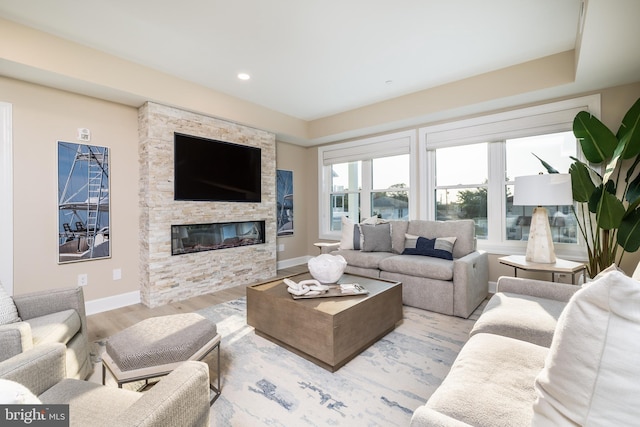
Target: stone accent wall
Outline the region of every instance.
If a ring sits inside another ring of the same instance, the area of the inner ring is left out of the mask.
[[[149,102],[139,108],[140,213],[140,236],[141,300],[147,307],[154,307],[223,289],[266,279],[276,274],[276,152],[275,134],[178,109]],[[173,191],[174,167],[174,132],[214,139],[262,148],[262,203],[203,202],[175,201]],[[174,256],[171,255],[171,224],[265,220],[266,244]]]

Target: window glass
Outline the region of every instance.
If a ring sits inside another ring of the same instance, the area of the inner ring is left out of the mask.
[[[341,230],[341,218],[345,215],[357,222],[360,220],[360,197],[359,192],[361,188],[361,180],[362,162],[360,161],[336,164],[331,166],[331,172],[332,192],[330,195],[330,216],[331,220],[330,231],[337,231]]]
[[[409,154],[403,155],[372,159],[372,185],[373,189],[409,188],[410,179],[409,166]]]
[[[354,162],[335,164],[331,166],[331,172],[332,192],[340,192],[359,191],[361,187],[361,176],[362,162],[358,161]]]
[[[393,220],[399,219],[408,220],[409,214],[408,210],[409,208],[408,191],[389,191],[385,192],[376,192],[372,193],[371,200],[372,216],[377,216],[384,219]]]
[[[336,193],[331,195],[330,214],[331,221],[330,228],[331,231],[341,231],[342,216],[347,216],[355,222],[360,222],[360,195],[357,193],[351,193],[347,194],[343,193]]]
[[[559,133],[507,140],[505,145],[506,169],[506,240],[527,240],[534,206],[513,206],[513,199],[514,189],[513,182],[516,176],[534,175],[541,172],[546,173],[546,169],[533,154],[539,157],[561,173],[568,173],[569,167],[573,160],[569,157],[576,157],[577,145],[575,137],[572,132]],[[554,243],[577,243],[577,224],[570,205],[566,206],[546,206],[553,239]]]
[[[437,187],[456,185],[481,184],[487,182],[488,176],[487,147],[487,143],[476,144],[444,148],[436,150],[436,183]]]
[[[371,195],[371,212],[372,216],[378,216],[385,219],[408,219],[409,213],[409,188],[410,176],[409,169],[410,161],[409,154],[403,155],[372,159],[372,187],[374,191]]]
[[[488,235],[487,206],[488,160],[488,148],[486,143],[445,148],[436,150],[436,187],[435,192],[436,220],[473,219],[476,225],[476,237],[480,239],[486,239]]]
[[[561,173],[568,173],[569,167],[573,162],[569,156],[576,157],[576,139],[572,132],[564,132],[559,133],[506,140],[506,176],[508,181],[513,181],[516,176],[534,175],[540,173],[548,173],[536,156],[548,163]]]

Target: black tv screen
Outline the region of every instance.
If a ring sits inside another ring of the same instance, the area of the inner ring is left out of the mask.
[[[261,149],[222,141],[174,133],[174,157],[175,161],[174,200],[196,201],[261,202]]]

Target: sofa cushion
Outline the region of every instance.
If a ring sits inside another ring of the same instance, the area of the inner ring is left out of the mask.
[[[419,255],[440,258],[449,260],[453,260],[452,251],[456,237],[430,239],[423,237],[415,236],[407,234],[405,249],[402,254],[405,255]]]
[[[473,426],[529,426],[533,413],[533,403],[536,397],[533,383],[536,376],[542,368],[548,349],[527,342],[492,334],[479,334],[471,337],[461,350],[444,381],[429,399],[425,407]],[[413,415],[412,425],[417,425],[422,412],[419,407]],[[440,425],[427,423],[422,425]]]
[[[379,265],[382,259],[394,256],[391,252],[364,252],[353,250],[339,250],[331,252],[332,255],[340,255],[344,257],[347,262],[348,266],[352,266],[357,267],[371,269],[379,269]]]
[[[418,255],[394,255],[386,258],[379,261],[379,266],[380,270],[396,273],[406,274],[411,276],[422,277],[446,281],[453,281],[453,262],[448,260]]]
[[[456,241],[453,250],[453,258],[460,258],[465,256],[472,252],[476,249],[475,228],[475,224],[473,220],[430,221],[428,220],[410,220],[408,226],[406,233],[428,238],[449,237],[456,237]]]
[[[550,347],[557,321],[565,306],[565,302],[519,294],[498,292],[490,299],[478,321],[475,323],[470,335],[481,333],[491,333],[522,340],[546,347]]]
[[[31,328],[34,345],[46,343],[58,343],[67,344],[72,337],[80,330],[81,326],[80,318],[76,310],[70,309],[38,317],[29,319],[28,322]]]
[[[15,304],[13,300],[10,295],[6,292],[1,282],[0,285],[0,325],[2,325],[21,321]]]
[[[389,222],[375,225],[363,224],[360,225],[360,229],[363,236],[363,243],[361,250],[365,252],[391,252],[392,247],[391,240],[391,230]]]
[[[640,364],[637,359],[640,352],[640,282],[628,277],[619,271],[611,271],[584,285],[569,301],[558,321],[550,350],[544,368],[536,378],[535,386],[539,396],[534,406],[533,425],[636,425],[640,417],[640,406],[638,402],[638,379],[640,375]]]

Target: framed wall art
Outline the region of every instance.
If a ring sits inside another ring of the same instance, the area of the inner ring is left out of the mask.
[[[294,234],[294,217],[293,194],[293,171],[285,170],[277,170],[277,199],[276,203],[277,209],[277,236],[289,236]]]
[[[64,263],[109,258],[111,254],[110,237],[110,198],[109,185],[110,173],[108,148],[99,146],[58,141],[58,263]]]

